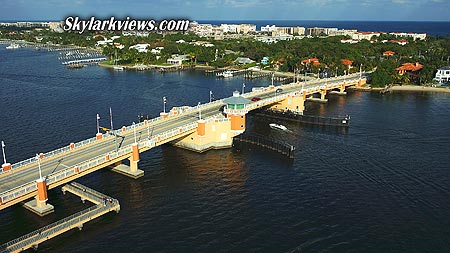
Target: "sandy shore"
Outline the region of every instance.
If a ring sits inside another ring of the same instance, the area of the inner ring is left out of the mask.
[[[442,87],[432,87],[420,86],[408,85],[405,85],[401,86],[392,86],[390,89],[390,90],[395,91],[413,91],[418,92],[416,91],[425,92],[443,92],[450,93],[450,88]]]

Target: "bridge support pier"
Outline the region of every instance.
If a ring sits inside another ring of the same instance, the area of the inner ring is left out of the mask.
[[[330,94],[344,95],[348,94],[345,91],[346,85],[345,81],[339,88],[339,91],[331,91]]]
[[[307,99],[306,91],[301,92],[303,93],[298,93],[298,94],[294,96],[290,96],[276,104],[271,107],[271,109],[278,110],[287,111],[291,111],[299,114],[303,114],[305,107],[305,102]]]
[[[38,190],[38,195],[32,200],[25,203],[24,206],[27,209],[41,216],[44,216],[54,211],[54,206],[50,204],[46,203],[48,199],[46,182],[44,178],[39,178],[41,179],[36,180],[36,182]]]
[[[130,166],[125,165],[120,163],[120,162],[115,165],[112,170],[119,173],[130,177],[136,179],[140,177],[144,176],[144,171],[138,169],[139,155],[139,148],[137,143],[133,143],[132,146],[132,153],[130,157],[128,158],[130,161]]]

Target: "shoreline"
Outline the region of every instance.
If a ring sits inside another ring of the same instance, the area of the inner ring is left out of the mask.
[[[450,87],[433,87],[414,85],[396,85],[391,87],[386,91],[399,92],[433,92],[446,93],[450,93]],[[370,92],[380,92],[386,89],[384,88],[365,86],[366,87],[353,87],[349,89]]]

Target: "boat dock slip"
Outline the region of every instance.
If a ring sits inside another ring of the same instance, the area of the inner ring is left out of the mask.
[[[25,235],[0,246],[0,252],[20,252],[32,248],[37,249],[38,245],[43,242],[55,237],[74,228],[82,229],[84,223],[94,219],[112,211],[120,212],[120,206],[119,201],[80,184],[74,182],[70,185],[66,185],[62,187],[63,192],[68,191],[81,197],[83,201],[88,200],[92,202],[96,205],[41,228]]]

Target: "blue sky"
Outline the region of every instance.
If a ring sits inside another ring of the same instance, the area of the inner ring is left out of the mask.
[[[137,18],[152,18],[156,19],[167,18],[188,18],[192,20],[365,20],[406,21],[450,21],[450,0],[313,0],[196,0],[137,0],[133,1],[121,0],[0,0],[0,20],[62,20],[68,16],[79,16],[86,17],[95,16],[99,18],[114,16],[118,18],[129,16]]]

